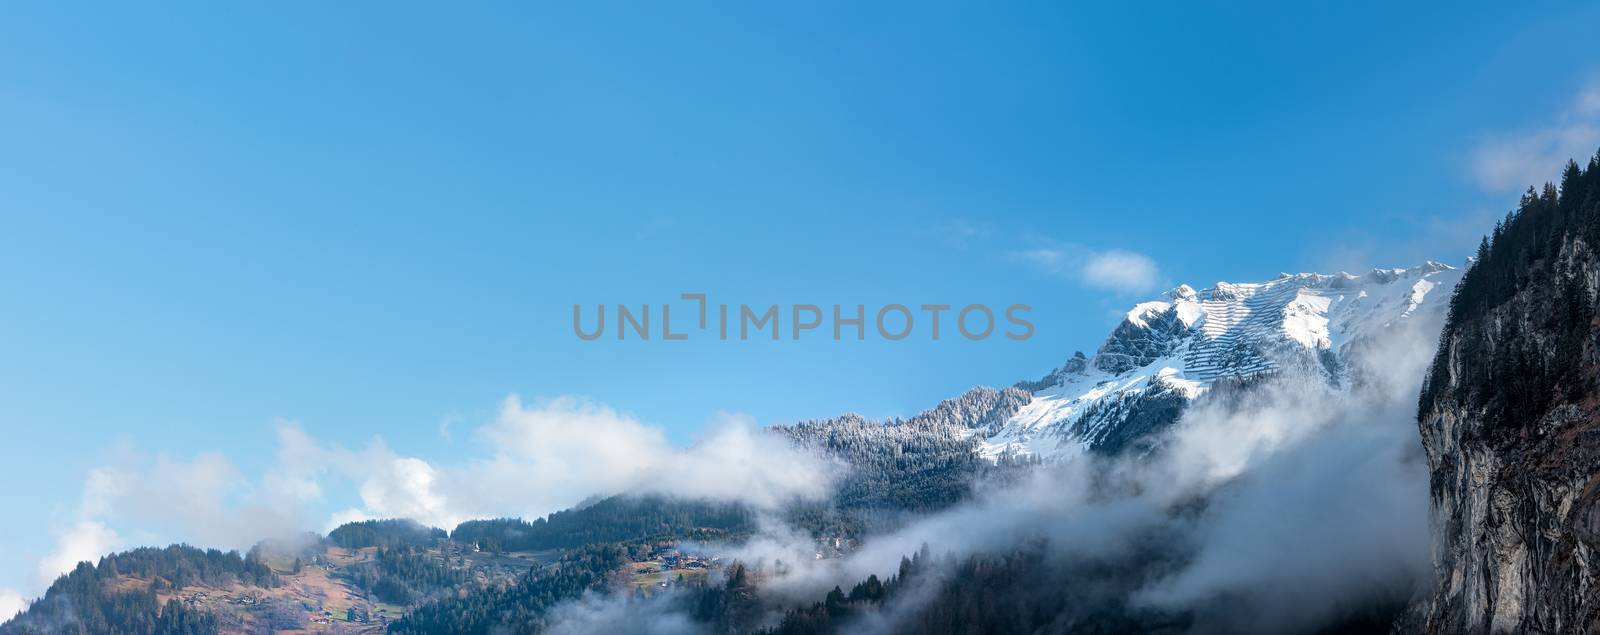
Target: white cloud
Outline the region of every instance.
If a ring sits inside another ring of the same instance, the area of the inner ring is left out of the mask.
[[[1427,475],[1417,442],[1413,403],[1441,327],[1439,314],[1429,314],[1394,326],[1350,359],[1352,373],[1361,380],[1347,390],[1329,390],[1316,369],[1304,377],[1289,372],[1249,392],[1199,400],[1160,439],[1159,450],[1135,456],[1109,457],[1087,454],[1042,469],[1014,483],[980,491],[972,501],[923,517],[891,533],[872,536],[848,558],[813,560],[813,536],[781,526],[763,526],[756,537],[727,556],[758,565],[784,560],[789,571],[764,583],[764,590],[794,602],[814,601],[830,588],[893,573],[900,558],[927,543],[935,553],[1010,553],[1019,545],[1043,537],[1051,549],[1043,554],[1069,567],[1091,562],[1076,588],[1113,593],[1136,609],[1169,610],[1192,615],[1194,632],[1315,632],[1357,607],[1380,601],[1404,601],[1429,572]],[[922,608],[916,595],[888,608],[885,632],[896,632],[892,611],[914,612]],[[1147,567],[1153,552],[1167,556],[1160,567]]]
[[[0,623],[7,621],[27,608],[27,601],[18,591],[11,589],[0,589]]]
[[[513,395],[504,400],[498,420],[479,431],[500,451],[500,457],[524,464],[535,482],[555,483],[574,480],[605,488],[619,487],[644,466],[654,462],[656,456],[669,448],[664,434],[660,429],[647,426],[632,416],[620,413],[608,407],[571,397],[562,397],[525,407],[518,396]]]
[[[151,540],[179,540],[226,548],[243,548],[263,537],[288,536],[306,521],[305,510],[293,499],[249,479],[224,455],[210,451],[185,460],[161,454],[150,457],[134,454],[115,464],[92,470],[79,513],[81,519],[101,520],[111,526],[128,528],[127,538],[140,542]]]
[[[410,518],[428,525],[450,528],[465,519],[459,512],[450,508],[448,498],[438,490],[439,473],[426,461],[413,457],[396,457],[379,464],[378,469],[360,484],[359,494],[368,517],[399,518]]]
[[[760,431],[748,416],[725,413],[711,433],[685,451],[667,454],[638,473],[629,488],[671,495],[722,501],[742,501],[761,507],[774,507],[795,497],[817,499],[826,496],[831,474],[842,468],[816,455],[795,450],[783,439]]]
[[[700,635],[708,631],[685,612],[685,604],[674,592],[658,593],[638,597],[628,594],[606,594],[586,592],[578,599],[562,603],[552,608],[545,618],[547,625],[544,632],[554,635],[585,635],[593,633],[604,633],[642,635]]]
[[[55,549],[39,561],[37,574],[41,587],[47,586],[61,575],[71,571],[80,562],[97,562],[99,558],[121,545],[122,541],[118,534],[100,522],[89,520],[81,520],[58,537]]]
[[[1474,156],[1475,173],[1481,187],[1491,191],[1519,190],[1551,181],[1566,161],[1586,158],[1600,146],[1600,127],[1586,121],[1568,125],[1545,128],[1518,135],[1508,135],[1491,139],[1480,145]]]
[[[794,496],[813,498],[824,495],[834,466],[819,457],[801,451],[762,431],[747,417],[722,414],[707,435],[686,450],[672,447],[662,430],[603,405],[567,396],[526,405],[514,394],[504,401],[498,418],[478,431],[477,436],[491,445],[493,455],[447,471],[443,476],[453,508],[468,517],[505,514],[509,505],[516,513],[532,516],[575,504],[588,495],[624,492],[644,492],[705,499],[746,502],[769,507]]]
[[[1568,159],[1584,162],[1600,148],[1600,80],[1593,80],[1580,89],[1569,108],[1557,116],[1554,122],[1517,132],[1492,136],[1482,141],[1474,151],[1472,159],[1473,172],[1479,186],[1489,191],[1519,190],[1551,181]]]
[[[1119,250],[1112,250],[1092,254],[1082,266],[1080,274],[1084,284],[1122,293],[1137,293],[1150,290],[1158,283],[1159,273],[1155,262],[1150,258],[1141,254]]]
[[[340,467],[351,480],[358,482],[362,508],[342,512],[343,519],[370,517],[406,517],[447,529],[466,519],[510,515],[533,517],[573,505],[590,496],[618,493],[648,493],[772,506],[794,497],[813,498],[824,496],[836,465],[762,431],[746,416],[721,414],[705,436],[687,449],[674,447],[661,429],[604,405],[571,396],[526,403],[515,394],[504,400],[497,417],[474,434],[490,453],[457,465],[435,465],[416,457],[399,457],[378,441],[358,455],[333,449],[334,458],[322,460]]]
[[[1208,620],[1238,627],[1235,619],[1276,632],[1310,631],[1338,617],[1339,612],[1372,596],[1407,598],[1414,582],[1425,577],[1429,568],[1427,466],[1414,454],[1415,430],[1401,419],[1382,425],[1340,425],[1272,456],[1223,491],[1192,530],[1200,549],[1192,560],[1136,597],[1138,601],[1165,607],[1206,607],[1225,597],[1242,604],[1230,610],[1249,612],[1247,616],[1209,616]]]
[[[278,422],[276,462],[256,478],[248,478],[222,454],[206,453],[187,460],[145,455],[126,444],[115,452],[115,459],[89,472],[70,526],[58,535],[55,548],[37,564],[40,590],[82,560],[92,561],[122,546],[186,542],[200,546],[242,549],[261,539],[289,537],[309,529],[327,530],[345,522],[375,518],[406,518],[448,529],[467,519],[506,516],[536,517],[571,506],[595,494],[646,493],[774,506],[795,497],[823,497],[838,466],[761,430],[748,417],[720,413],[705,436],[687,449],[673,446],[662,429],[601,404],[569,396],[526,403],[513,394],[504,400],[496,417],[473,433],[484,453],[456,464],[399,454],[378,437],[357,451],[315,438],[295,422]],[[331,499],[352,494],[359,504],[329,514],[323,511]]]
[[[1115,249],[1095,251],[1082,246],[1068,243],[1053,243],[1043,247],[1013,252],[1013,257],[1048,274],[1075,281],[1084,285],[1121,294],[1135,294],[1149,291],[1160,282],[1159,268],[1153,258],[1131,251]]]
[[[184,542],[218,548],[244,548],[263,538],[288,536],[304,526],[311,518],[302,502],[308,494],[302,490],[300,497],[283,496],[283,481],[264,478],[260,488],[249,480],[221,453],[203,453],[185,461],[164,455],[145,455],[125,442],[116,449],[113,460],[89,471],[70,525],[57,534],[54,549],[38,561],[35,578],[40,590],[81,561],[96,562],[100,556],[128,545],[161,544]],[[315,483],[296,482],[300,487],[315,489]]]

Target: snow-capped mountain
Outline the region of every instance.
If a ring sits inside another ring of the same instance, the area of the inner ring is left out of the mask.
[[[1039,381],[1019,383],[1016,387],[1031,394],[1031,399],[1012,399],[1001,419],[990,414],[983,425],[971,427],[987,457],[1029,454],[1049,457],[1084,451],[1117,452],[1152,431],[1174,422],[1189,403],[1221,382],[1238,382],[1291,368],[1319,374],[1330,390],[1346,389],[1352,380],[1347,362],[1359,343],[1409,320],[1430,319],[1440,323],[1462,270],[1430,261],[1422,266],[1402,269],[1376,269],[1363,275],[1283,274],[1271,281],[1251,284],[1220,283],[1200,291],[1183,284],[1157,300],[1135,305],[1091,358],[1080,353]]]

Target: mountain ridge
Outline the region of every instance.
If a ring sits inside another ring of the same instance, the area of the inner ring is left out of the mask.
[[[1291,368],[1310,371],[1321,377],[1331,390],[1343,390],[1353,381],[1348,360],[1367,342],[1404,320],[1429,319],[1442,322],[1450,294],[1463,270],[1436,261],[1409,268],[1376,268],[1364,274],[1285,274],[1261,283],[1220,283],[1199,291],[1183,283],[1156,299],[1134,304],[1091,357],[1079,352],[1037,381],[1021,381],[1001,391],[980,386],[954,399],[985,402],[1011,390],[1003,411],[968,412],[946,408],[951,399],[916,416],[924,417],[944,407],[946,413],[968,414],[951,420],[979,440],[981,454],[988,458],[1031,455],[1048,459],[1072,456],[1085,451],[1115,454],[1176,421],[1187,406],[1218,383],[1238,383]]]

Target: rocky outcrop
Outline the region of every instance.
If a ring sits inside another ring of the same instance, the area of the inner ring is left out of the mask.
[[[1093,363],[1097,369],[1113,375],[1139,368],[1172,354],[1190,330],[1191,324],[1180,316],[1179,312],[1166,303],[1147,303],[1138,307],[1119,324],[1094,357]]]

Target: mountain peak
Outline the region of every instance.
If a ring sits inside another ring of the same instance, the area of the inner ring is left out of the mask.
[[[997,428],[988,441],[991,452],[1056,454],[1062,447],[1117,448],[1130,441],[1129,424],[1141,434],[1176,419],[1183,406],[1222,379],[1242,379],[1295,367],[1321,374],[1330,390],[1348,384],[1346,356],[1350,344],[1378,334],[1422,312],[1440,319],[1461,270],[1431,260],[1418,267],[1377,269],[1360,276],[1348,274],[1288,273],[1258,284],[1221,282],[1200,292],[1184,283],[1151,301],[1134,304],[1092,357],[1076,356],[1040,381],[1017,384],[1035,397]]]

